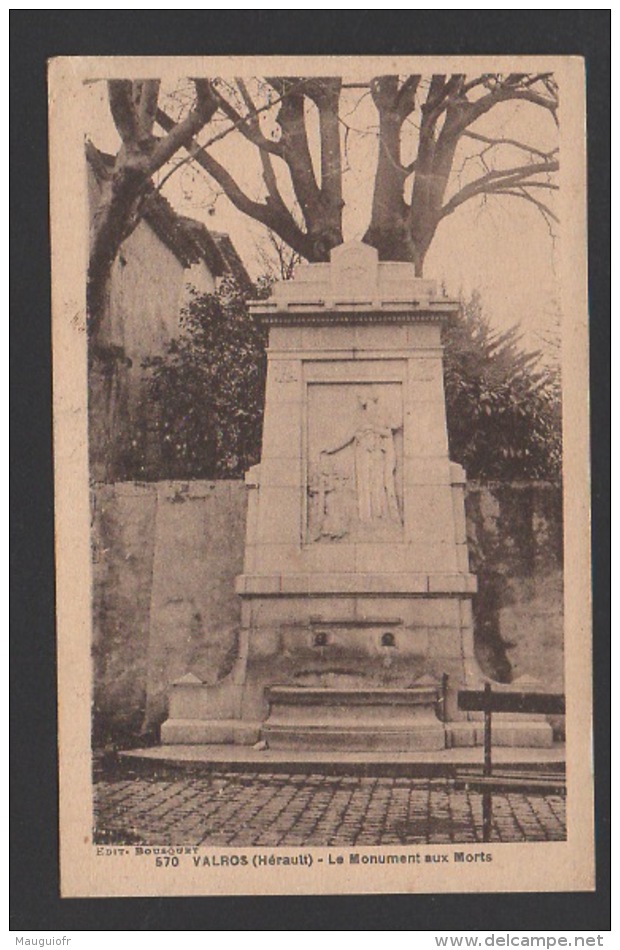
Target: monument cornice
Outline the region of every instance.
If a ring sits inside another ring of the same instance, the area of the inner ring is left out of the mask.
[[[387,302],[373,303],[369,302],[357,303],[330,304],[326,302],[294,304],[283,309],[263,304],[250,304],[250,313],[266,326],[337,325],[381,324],[407,324],[426,323],[441,324],[449,314],[458,311],[460,304],[456,301],[443,300],[427,302],[412,301],[395,305]]]

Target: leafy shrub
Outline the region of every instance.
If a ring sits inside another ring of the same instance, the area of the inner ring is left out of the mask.
[[[148,360],[149,377],[140,430],[135,433],[136,458],[145,478],[187,479],[194,478],[239,478],[260,456],[266,365],[266,333],[249,314],[244,294],[230,281],[223,283],[215,295],[195,295],[181,316],[182,333],[169,344],[166,355]]]

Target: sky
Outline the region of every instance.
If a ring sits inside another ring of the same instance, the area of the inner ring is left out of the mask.
[[[559,227],[554,225],[555,235],[535,207],[511,197],[492,197],[483,204],[479,198],[468,202],[441,222],[425,263],[425,277],[436,279],[453,298],[479,291],[486,317],[500,330],[519,324],[525,349],[537,349],[544,345],[544,339],[558,329],[559,313],[557,274],[559,243]],[[162,191],[178,212],[201,220],[211,229],[228,232],[252,277],[258,276],[262,268],[256,246],[265,245],[264,227],[236,210],[225,196],[217,197],[205,171],[187,163],[167,180]],[[356,90],[344,91],[342,115],[349,127],[343,184],[345,204],[343,221],[345,240],[361,238],[368,224],[376,158],[376,112],[368,96]],[[557,132],[550,113],[528,103],[508,103],[495,107],[474,128],[482,134],[514,138],[548,149],[555,147]],[[213,147],[213,153],[231,172],[247,193],[256,198],[263,197],[260,169],[255,149],[235,131]],[[84,85],[87,122],[85,133],[98,147],[114,153],[120,143],[109,113],[105,82],[99,81]],[[471,157],[479,144],[464,140],[455,159],[455,169],[463,168],[461,184],[482,173]],[[518,164],[522,154],[508,151],[502,156],[508,165]],[[308,116],[311,147],[315,138],[312,116]],[[270,118],[266,114],[262,120],[266,133],[270,131]],[[287,183],[281,175],[282,192],[287,197]],[[552,204],[552,194],[544,199]]]

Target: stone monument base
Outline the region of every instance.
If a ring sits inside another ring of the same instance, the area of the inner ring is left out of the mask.
[[[407,689],[352,685],[326,687],[272,686],[265,690],[267,711],[263,720],[239,719],[238,712],[242,705],[243,687],[233,682],[234,674],[229,682],[212,688],[190,675],[173,684],[170,701],[170,718],[161,726],[161,742],[166,745],[254,745],[261,740],[271,749],[296,751],[372,751],[419,752],[479,746],[483,744],[483,723],[477,714],[460,713],[461,719],[448,721],[445,716],[454,712],[455,696],[442,696],[441,684],[425,677]],[[552,728],[543,717],[511,717],[508,713],[494,716],[493,743],[498,747],[549,748],[553,743]]]
[[[553,744],[553,731],[551,725],[545,721],[537,721],[533,718],[521,716],[518,721],[506,722],[496,722],[496,716],[493,717],[493,726],[492,741],[494,747],[525,748],[550,748]],[[479,746],[483,745],[483,722],[464,721],[445,724],[446,734],[446,748],[462,748]]]
[[[234,745],[253,746],[260,740],[261,722],[247,722],[235,719],[228,719],[218,720],[170,718],[162,724],[160,732],[160,740],[163,745]]]

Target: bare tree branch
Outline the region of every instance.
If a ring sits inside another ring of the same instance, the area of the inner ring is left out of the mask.
[[[303,239],[303,233],[297,224],[292,214],[285,204],[278,187],[277,180],[273,166],[271,157],[268,153],[261,150],[260,155],[263,171],[263,177],[268,193],[266,205],[276,213],[278,222],[278,233],[282,238],[282,231],[286,230],[289,236],[299,233],[298,245],[301,246]]]
[[[549,151],[544,151],[530,145],[511,138],[500,137],[496,138],[477,133],[467,129],[462,136],[488,144],[492,147],[505,145],[512,146],[523,151],[536,155],[544,159],[548,159],[557,153],[558,149],[555,148]]]
[[[219,142],[248,122],[249,116],[240,116],[236,122],[227,126],[196,148],[206,149]],[[157,109],[156,118],[159,125],[164,129],[170,130],[176,124],[174,119],[161,109]],[[271,109],[281,101],[279,98],[269,103],[256,109],[256,115]]]
[[[196,79],[194,83],[196,91],[196,103],[185,119],[177,123],[173,127],[168,129],[168,135],[160,140],[152,152],[150,159],[150,167],[151,173],[162,167],[180,148],[185,146],[204,126],[215,114],[219,104],[210,82]]]
[[[271,165],[267,157],[267,165],[263,167],[267,175],[266,182],[272,202],[262,203],[251,199],[241,188],[230,172],[197,142],[193,139],[184,146],[190,152],[191,158],[207,172],[220,186],[229,199],[237,209],[258,221],[277,233],[303,256],[308,256],[308,244],[307,237],[296,224],[282,201],[281,207],[276,196],[277,186]],[[164,129],[175,122],[160,109],[158,115],[158,122]]]
[[[206,155],[209,146],[226,135],[233,129],[237,129],[257,148],[269,199],[264,207],[257,203],[249,205],[239,192],[237,183],[232,180],[222,185],[225,167],[208,161],[199,162],[206,171],[208,164],[220,177],[213,176],[236,204],[253,209],[253,216],[262,221],[265,214],[276,215],[277,220],[271,220],[270,227],[281,235],[286,231],[298,248],[301,241],[311,257],[326,259],[330,249],[342,241],[341,220],[342,206],[342,169],[338,111],[341,83],[339,78],[288,78],[271,77],[268,81],[279,97],[262,107],[271,109],[279,103],[276,120],[281,130],[280,142],[273,142],[265,137],[259,127],[257,117],[261,109],[257,108],[243,80],[236,80],[240,96],[250,111],[244,116],[219,92],[215,93],[220,109],[233,124],[199,147],[190,150],[193,156]],[[299,230],[288,212],[278,189],[273,167],[264,158],[273,154],[281,158],[286,164],[296,199],[301,209],[307,232]],[[316,104],[319,115],[321,182],[317,182],[307,133],[304,103],[306,96]],[[172,135],[173,120],[159,109],[157,122]]]
[[[492,171],[473,182],[467,185],[454,195],[441,209],[440,216],[442,218],[452,213],[458,207],[470,198],[516,184],[520,184],[532,176],[557,171],[559,167],[559,161],[550,160],[536,164],[531,164],[503,170]]]
[[[278,280],[291,280],[296,269],[303,259],[299,253],[289,247],[287,243],[272,231],[268,230],[265,241],[260,243],[257,248],[258,256],[261,262],[264,273],[269,281]]]
[[[545,216],[547,216],[555,222],[559,224],[559,218],[545,203],[536,198],[532,195],[523,190],[503,189],[498,188],[494,192],[495,194],[516,197],[528,201],[538,208]]]
[[[513,82],[497,82],[497,84],[489,93],[474,101],[460,100],[460,110],[459,125],[463,131],[481,117],[501,102],[516,101],[527,101],[546,109],[556,118],[558,103],[557,96],[544,96],[533,90],[530,86],[516,87]]]
[[[248,114],[244,116],[240,115],[231,103],[221,94],[217,93],[220,107],[222,111],[233,123],[233,127],[237,129],[253,144],[260,149],[275,155],[282,155],[282,147],[280,143],[270,140],[262,133],[258,120],[258,114],[266,108],[273,108],[274,102],[270,103],[262,109],[256,107],[249,94],[243,80],[237,79],[237,84],[248,109]]]

